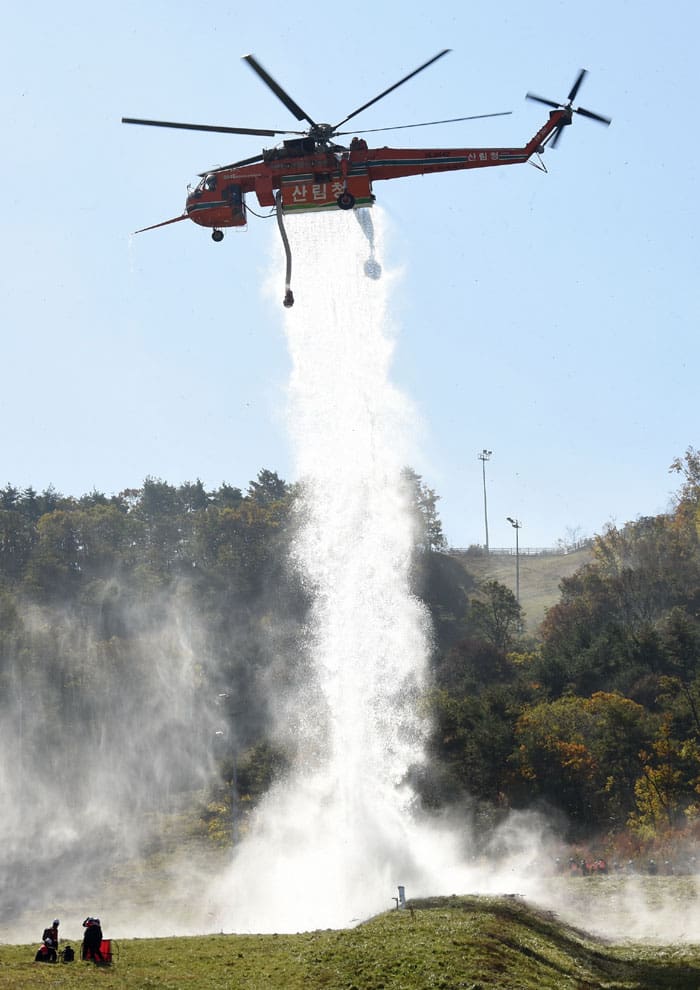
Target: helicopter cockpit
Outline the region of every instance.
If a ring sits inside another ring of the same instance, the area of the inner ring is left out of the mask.
[[[195,196],[201,196],[204,191],[214,191],[217,187],[217,175],[212,173],[203,176],[194,188],[190,184],[188,187],[188,191]]]

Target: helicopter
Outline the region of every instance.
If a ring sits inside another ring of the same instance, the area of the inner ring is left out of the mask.
[[[288,308],[295,303],[291,287],[291,253],[284,225],[284,215],[335,210],[364,210],[374,204],[373,184],[378,181],[440,172],[520,164],[542,155],[547,147],[555,148],[565,127],[573,122],[574,113],[609,126],[612,119],[573,104],[588,70],[581,69],[564,104],[528,92],[525,97],[553,108],[546,122],[523,147],[435,148],[370,148],[366,140],[358,135],[509,115],[510,111],[356,131],[340,130],[352,119],[445,56],[451,50],[446,48],[335,124],[318,123],[301,108],[251,53],[242,58],[299,122],[309,124],[305,130],[273,129],[223,126],[123,117],[121,123],[198,131],[283,138],[281,144],[253,156],[200,173],[197,185],[189,187],[183,214],[139,230],[136,234],[189,219],[201,226],[211,228],[214,242],[222,241],[225,228],[247,226],[246,194],[255,193],[259,206],[274,208],[287,259],[284,306]],[[362,218],[357,214],[373,249],[371,220]],[[377,277],[378,265],[364,268],[370,277]],[[336,139],[354,134],[348,146],[337,143]]]

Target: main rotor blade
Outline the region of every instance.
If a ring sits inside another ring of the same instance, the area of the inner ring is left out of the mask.
[[[122,123],[200,131],[265,136],[274,136],[292,133],[306,133],[297,131],[234,127],[211,125],[205,125],[185,123],[129,118],[121,118]]]
[[[242,57],[263,81],[299,121],[304,120],[308,121],[312,127],[317,127],[316,123],[309,116],[269,74],[260,64],[251,53]]]
[[[561,104],[551,100],[542,97],[532,93],[526,93],[526,98],[531,100],[536,101],[556,109],[560,108]]]
[[[374,98],[355,110],[338,123],[335,127],[334,131],[349,120],[381,99],[406,82],[451,51],[450,49],[445,49],[440,52],[429,60]]]
[[[608,125],[610,124],[612,119],[602,115],[589,111],[582,107],[577,107],[574,112],[578,113],[586,117]]]
[[[263,155],[258,155],[223,166],[218,166],[207,171],[208,172],[199,173],[199,176],[203,178],[205,176],[251,164],[255,164],[264,160]]]
[[[368,129],[357,131],[335,132],[336,135],[341,136],[349,134],[357,134],[376,133],[376,132],[420,127],[479,119],[508,115],[512,113],[511,111],[469,116],[458,118],[454,118],[443,120],[426,122],[407,125],[398,125],[380,128]]]
[[[583,80],[587,74],[587,69],[581,69],[579,74],[572,88],[569,93],[568,98],[569,103],[573,102],[580,87]]]

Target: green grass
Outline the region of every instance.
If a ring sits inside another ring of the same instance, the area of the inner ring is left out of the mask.
[[[696,990],[700,985],[700,947],[615,947],[601,943],[514,898],[452,897],[410,901],[411,910],[387,912],[351,930],[313,932],[293,935],[224,935],[162,939],[125,940],[119,943],[118,956],[112,968],[98,968],[86,963],[47,965],[32,963],[34,946],[0,946],[0,990],[24,990],[28,988],[116,988],[134,990],[189,988],[193,990],[422,990],[492,990],[590,990],[594,988],[652,990]]]
[[[534,633],[544,617],[545,611],[559,600],[559,584],[562,578],[571,575],[580,567],[592,559],[592,550],[584,548],[565,555],[519,556],[520,583],[520,601],[524,611],[527,632]],[[454,555],[461,565],[478,580],[497,580],[515,592],[516,586],[516,564],[515,555]]]

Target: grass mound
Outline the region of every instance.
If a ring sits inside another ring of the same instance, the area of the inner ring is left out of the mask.
[[[185,986],[193,990],[356,990],[542,990],[633,990],[695,990],[700,984],[700,947],[665,949],[607,945],[559,922],[554,915],[534,909],[517,898],[452,897],[411,900],[407,910],[386,912],[351,930],[332,930],[286,935],[229,935],[121,941],[115,965],[108,969],[81,962],[54,966],[32,963],[35,946],[1,946],[0,951],[0,990],[27,990],[40,987],[87,988],[95,986],[125,990],[168,990]]]

